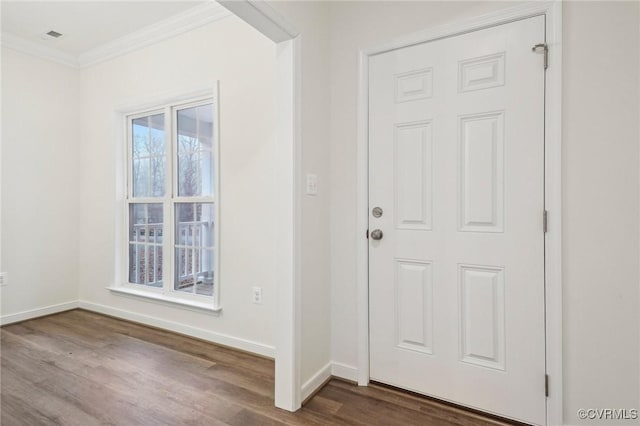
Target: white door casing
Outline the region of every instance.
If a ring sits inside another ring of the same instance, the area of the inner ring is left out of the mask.
[[[369,230],[380,229],[384,233],[382,240],[369,240],[370,375],[372,379],[532,424],[545,424],[544,236],[542,225],[544,202],[544,75],[542,56],[531,51],[532,46],[545,41],[545,16],[537,16],[486,29],[370,56],[369,81],[369,207],[381,207],[384,213],[379,218],[369,215]]]

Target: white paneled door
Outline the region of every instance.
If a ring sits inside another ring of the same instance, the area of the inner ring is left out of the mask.
[[[545,423],[544,240],[544,55],[532,51],[533,45],[544,43],[545,27],[543,15],[432,42],[391,51],[370,57],[369,94],[369,192],[370,379],[539,426]]]

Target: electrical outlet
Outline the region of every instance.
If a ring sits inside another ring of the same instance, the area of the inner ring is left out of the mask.
[[[8,273],[6,272],[0,272],[0,286],[4,286],[8,285]]]
[[[252,300],[254,304],[262,304],[262,288],[260,287],[252,287]]]

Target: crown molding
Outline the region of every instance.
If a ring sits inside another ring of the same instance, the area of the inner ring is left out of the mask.
[[[214,2],[208,2],[189,9],[184,12],[102,45],[80,54],[77,59],[80,67],[86,67],[97,64],[148,46],[227,17],[232,15],[229,11]]]
[[[232,16],[231,12],[217,3],[212,1],[191,8],[181,13],[89,50],[77,56],[27,40],[9,33],[3,33],[1,42],[3,46],[37,57],[69,66],[75,68],[82,68],[91,66],[143,48],[227,17]]]
[[[231,0],[217,0],[218,3],[249,24],[276,43],[282,42],[299,36],[299,31],[293,26],[265,1],[247,0],[243,1]]]
[[[79,68],[79,64],[77,58],[73,55],[61,51],[57,49],[51,48],[14,35],[6,32],[2,32],[1,37],[1,42],[2,46],[22,53],[68,66],[74,68]]]

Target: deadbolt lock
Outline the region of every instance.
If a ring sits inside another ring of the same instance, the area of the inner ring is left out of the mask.
[[[376,218],[378,218],[382,216],[383,212],[382,208],[378,207],[374,207],[372,210],[372,215]]]

